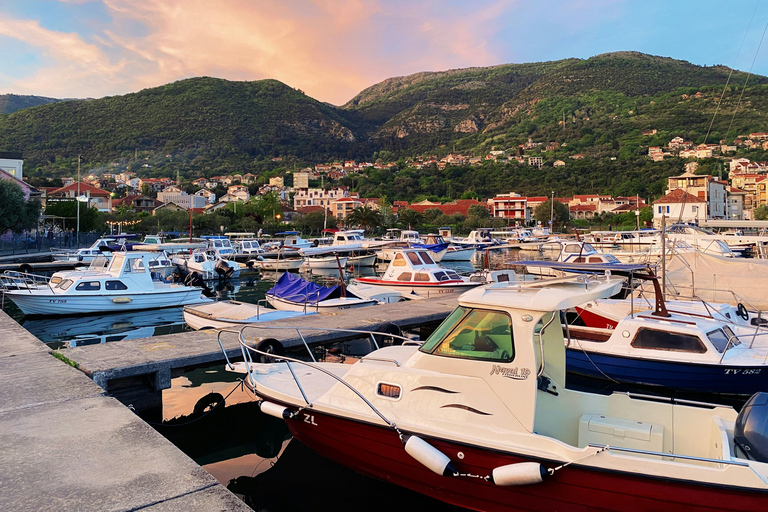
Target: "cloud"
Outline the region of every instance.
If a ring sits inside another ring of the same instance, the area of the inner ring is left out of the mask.
[[[100,0],[111,21],[81,34],[75,32],[79,19],[70,20],[71,32],[52,31],[39,20],[0,20],[0,35],[27,42],[44,58],[36,72],[10,84],[21,89],[14,92],[75,97],[120,94],[192,76],[208,75],[237,80],[274,78],[323,101],[342,104],[364,88],[391,76],[431,70],[501,63],[489,42],[501,28],[504,16],[514,4],[511,0],[490,1],[480,4],[446,0],[411,1],[405,0],[169,0]],[[65,4],[83,4],[88,0],[59,0]],[[82,13],[83,5],[71,11]]]

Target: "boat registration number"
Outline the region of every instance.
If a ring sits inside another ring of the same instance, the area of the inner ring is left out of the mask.
[[[732,368],[728,369],[725,369],[725,375],[734,375],[738,374],[745,375],[756,375],[761,373],[761,368],[749,368],[745,369]]]
[[[49,303],[54,304],[63,304],[67,302],[67,300],[65,299],[49,299]]]

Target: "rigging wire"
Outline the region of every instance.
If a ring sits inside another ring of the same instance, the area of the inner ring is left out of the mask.
[[[713,124],[721,105],[725,93],[727,89],[745,42],[747,36],[751,27],[751,25],[754,20],[755,14],[759,5],[760,1],[758,0],[755,5],[755,9],[753,11],[752,16],[746,30],[735,59],[734,58],[734,63],[730,70],[727,80],[717,104],[716,108],[704,139],[704,144],[706,144],[712,128]]]
[[[748,81],[752,74],[752,70],[755,62],[760,50],[762,44],[765,37],[766,31],[768,31],[768,21],[767,21],[759,43],[743,85],[739,99],[735,108],[734,109],[733,114],[726,133],[726,139],[730,131],[737,111],[741,104],[743,97]]]

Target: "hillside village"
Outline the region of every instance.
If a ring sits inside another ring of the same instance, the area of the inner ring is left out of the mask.
[[[63,187],[26,187],[28,195],[40,198],[43,204],[49,199],[85,197],[88,205],[102,212],[113,212],[119,209],[155,214],[162,210],[183,210],[198,214],[214,212],[233,202],[247,202],[254,196],[275,193],[281,201],[285,220],[314,211],[324,211],[342,224],[353,210],[364,206],[378,211],[382,205],[382,198],[363,197],[338,183],[342,178],[376,169],[400,170],[397,163],[347,161],[323,164],[269,178],[269,182],[256,186],[259,177],[251,173],[197,178],[191,182],[195,193],[186,192],[178,178],[141,178],[133,172],[88,174],[77,184],[75,177],[63,178]],[[760,132],[738,137],[732,144],[694,144],[679,137],[673,137],[665,147],[649,146],[648,158],[658,161],[671,156],[688,159],[680,175],[669,177],[665,195],[652,202],[654,226],[660,226],[663,218],[696,223],[709,219],[736,220],[753,220],[755,209],[768,203],[768,162],[755,162],[729,155],[741,148],[768,150],[768,133]],[[442,203],[428,200],[413,202],[394,200],[391,205],[393,214],[406,207],[421,213],[435,208],[446,215],[461,214],[466,216],[470,206],[481,205],[488,209],[491,217],[522,225],[532,224],[534,210],[551,196],[526,196],[510,192],[486,198],[462,199]],[[449,166],[478,166],[487,160],[540,168],[545,165],[564,168],[568,165],[565,160],[551,158],[551,151],[563,151],[568,144],[552,141],[547,143],[530,140],[510,151],[493,147],[485,156],[468,156],[453,152],[443,157],[424,157],[406,161],[405,166],[418,170],[433,166],[441,170]],[[648,205],[642,197],[614,197],[604,194],[577,194],[570,197],[555,197],[552,191],[552,198],[568,206],[571,219],[590,220],[605,213],[616,214],[639,211]],[[0,176],[8,179],[23,178],[23,159],[20,153],[2,153],[0,157]],[[728,171],[727,177],[697,174],[698,159],[719,158]],[[584,159],[584,154],[571,154],[570,159]],[[647,130],[642,135],[653,136],[657,130]],[[227,190],[219,198],[213,190]],[[289,174],[293,185],[285,185]],[[280,163],[280,156],[272,159]]]

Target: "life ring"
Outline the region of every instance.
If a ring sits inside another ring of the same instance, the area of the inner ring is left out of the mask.
[[[255,348],[259,351],[280,356],[281,355],[285,355],[285,348],[280,342],[274,339],[265,339],[258,343]],[[256,354],[255,361],[261,363],[268,363],[275,362],[276,358],[267,356],[260,354]]]
[[[746,308],[743,303],[738,303],[737,308],[737,313],[742,319],[746,321],[749,320],[749,314]]]
[[[212,410],[222,403],[225,399],[221,394],[217,393],[209,393],[198,400],[193,409],[193,414],[201,414]]]

